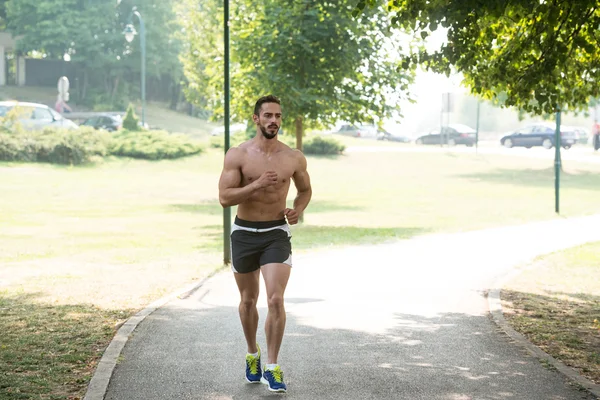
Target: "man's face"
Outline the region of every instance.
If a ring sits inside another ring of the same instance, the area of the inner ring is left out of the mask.
[[[281,124],[282,115],[281,110],[281,106],[276,103],[264,103],[261,107],[259,116],[253,115],[253,119],[255,123],[259,128],[265,138],[270,139],[275,138],[280,128]]]

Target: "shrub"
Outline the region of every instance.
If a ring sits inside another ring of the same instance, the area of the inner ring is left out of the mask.
[[[130,131],[140,131],[141,127],[139,125],[139,120],[135,114],[134,108],[132,104],[129,104],[128,108],[127,106],[126,114],[123,120],[123,129]]]
[[[69,165],[78,165],[91,162],[95,156],[106,156],[111,139],[109,133],[86,127],[76,130],[49,128],[39,131],[27,131],[19,130],[9,133],[0,131],[0,160],[7,161],[34,162],[44,162]]]
[[[112,141],[109,150],[111,155],[153,160],[168,159],[174,159],[200,153],[203,151],[202,145],[198,142],[191,139],[186,135],[182,134],[169,134],[168,132],[159,130],[141,131],[129,131],[124,129],[112,134]]]
[[[223,148],[224,146],[224,138],[220,136],[211,136],[210,139],[209,144],[211,148]]]
[[[326,138],[319,136],[315,136],[304,143],[303,147],[303,151],[305,154],[318,155],[335,155],[340,154],[344,151],[346,147],[335,139],[331,138]]]
[[[23,128],[19,118],[24,111],[18,106],[11,109],[4,117],[0,117],[0,133],[15,134],[23,131]]]

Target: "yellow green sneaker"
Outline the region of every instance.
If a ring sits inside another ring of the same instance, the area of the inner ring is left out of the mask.
[[[261,364],[261,352],[260,348],[257,343],[258,355],[256,356],[249,354],[246,355],[246,380],[250,383],[260,383],[262,375]]]
[[[268,386],[269,391],[276,392],[286,392],[287,388],[286,384],[283,381],[283,372],[278,364],[275,368],[271,369],[266,369],[261,378],[261,383],[269,385]]]

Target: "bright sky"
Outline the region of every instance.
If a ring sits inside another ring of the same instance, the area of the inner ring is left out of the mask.
[[[404,118],[401,123],[401,131],[407,133],[415,133],[423,121],[439,121],[443,93],[464,93],[466,89],[460,86],[461,78],[458,74],[448,78],[444,75],[436,74],[430,72],[418,71],[416,77],[415,82],[410,89],[412,96],[416,101],[416,103],[402,102],[401,107]],[[446,29],[439,29],[429,36],[427,42],[427,48],[431,51],[439,48],[446,38]],[[392,130],[400,128],[392,121],[388,121],[383,124],[386,129]]]

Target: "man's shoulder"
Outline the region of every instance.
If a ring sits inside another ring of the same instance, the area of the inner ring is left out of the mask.
[[[243,145],[236,146],[229,148],[226,154],[225,159],[228,164],[232,163],[238,165],[244,162],[245,157],[247,153],[247,148]]]
[[[304,154],[301,150],[294,148],[292,148],[288,146],[288,150],[293,157],[297,159],[303,159],[305,158]]]
[[[247,152],[249,145],[248,141],[242,143],[237,146],[230,147],[228,151],[227,150],[227,154],[231,154],[233,156],[239,156],[244,154],[247,153]]]
[[[289,153],[296,155],[299,154],[303,154],[298,149],[290,147],[290,146],[285,143],[281,141],[279,141],[279,151]]]

